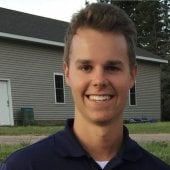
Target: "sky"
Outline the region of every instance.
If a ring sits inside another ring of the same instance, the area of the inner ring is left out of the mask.
[[[28,13],[40,16],[42,16],[55,19],[69,22],[71,18],[72,14],[78,11],[83,7],[84,7],[85,1],[86,0],[0,0],[0,7],[11,9]],[[96,0],[87,0],[90,2],[96,2]]]

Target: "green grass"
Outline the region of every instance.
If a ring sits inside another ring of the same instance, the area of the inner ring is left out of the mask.
[[[152,134],[165,133],[169,133],[170,135],[170,122],[157,122],[155,123],[147,123],[127,124],[125,125],[128,127],[129,131],[129,133],[134,134]]]
[[[166,142],[158,142],[152,141],[154,142],[150,142],[141,144],[142,148],[143,147],[147,150],[161,159],[167,163],[170,164],[170,143]],[[1,149],[0,156],[0,162],[1,162],[7,158],[11,153],[17,150],[29,145],[28,143],[20,143],[22,144],[12,145],[0,144],[0,151]]]
[[[16,126],[12,127],[0,127],[0,135],[48,135],[54,133],[59,130],[63,128],[63,126]],[[126,124],[126,125],[128,128],[130,133],[133,134],[150,134],[165,133],[169,133],[170,135],[170,122],[158,122],[156,123],[144,123],[130,124]]]
[[[16,135],[36,135],[34,136],[43,135],[47,135],[52,134],[59,130],[63,128],[63,126],[16,126],[12,127],[0,127],[0,133],[1,137],[3,135],[11,135],[9,136]]]

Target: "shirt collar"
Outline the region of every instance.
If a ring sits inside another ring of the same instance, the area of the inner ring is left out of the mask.
[[[135,162],[136,161],[142,157],[142,153],[141,149],[138,148],[140,148],[137,143],[130,138],[129,135],[128,129],[124,126],[123,131],[123,144],[117,156],[110,160],[108,164],[107,165],[106,164],[107,168],[112,168],[117,166],[123,163],[124,160]]]
[[[78,157],[85,156],[86,154],[85,150],[82,147],[76,138],[74,134],[72,129],[73,127],[74,120],[72,119],[68,119],[66,123],[65,128],[61,131],[55,134],[55,145],[56,145],[55,149],[58,154],[63,157]]]
[[[74,121],[73,119],[68,119],[66,123],[66,124],[65,128],[61,131],[55,134],[55,142],[56,146],[55,149],[57,153],[61,156],[66,157],[77,157],[88,156],[87,152],[86,152],[76,138],[74,134],[72,129]],[[136,161],[142,157],[142,152],[138,144],[129,137],[129,133],[127,128],[124,125],[124,129],[123,131],[124,135],[124,139],[122,148],[118,156],[121,160]]]
[[[131,161],[135,162],[136,161],[142,157],[142,151],[139,145],[133,140],[129,137],[129,133],[127,128],[124,125],[124,142],[121,155],[122,159]]]

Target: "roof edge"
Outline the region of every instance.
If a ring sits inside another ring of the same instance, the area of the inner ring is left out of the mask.
[[[20,35],[13,34],[0,32],[0,37],[15,39],[20,40],[31,42],[33,42],[43,44],[51,45],[55,46],[64,47],[65,45],[64,43],[58,42],[47,40],[37,38],[24,36]]]
[[[0,37],[15,39],[25,41],[38,43],[43,44],[51,45],[55,46],[64,47],[65,45],[64,43],[58,42],[47,40],[37,38],[24,36],[13,34],[0,32]],[[148,57],[138,56],[137,54],[136,58],[140,60],[150,61],[155,62],[162,63],[166,63],[167,65],[168,61],[169,60],[159,59]]]
[[[148,57],[138,56],[137,54],[136,58],[140,60],[144,60],[149,61],[161,63],[166,63],[167,65],[168,61],[169,60],[159,59]]]

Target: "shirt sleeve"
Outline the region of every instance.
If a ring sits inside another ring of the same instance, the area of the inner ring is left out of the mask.
[[[7,170],[7,167],[5,163],[2,163],[0,166],[0,170]]]

